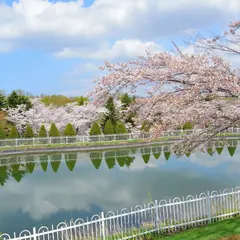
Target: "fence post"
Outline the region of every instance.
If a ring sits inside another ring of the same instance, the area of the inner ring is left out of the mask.
[[[102,229],[101,234],[102,240],[105,240],[106,239],[105,232],[105,223],[104,212],[101,212],[101,231]]]
[[[49,144],[51,144],[51,137],[49,137]]]
[[[238,209],[238,215],[240,215],[240,192],[238,188],[234,191],[236,191],[237,197],[237,201],[238,207],[237,205]]]
[[[16,137],[15,142],[16,148],[18,145],[18,139]]]
[[[159,201],[155,200],[155,228],[157,228],[158,234],[160,229],[159,228],[159,215],[158,206],[158,202]]]
[[[68,136],[66,136],[66,144],[68,144]]]
[[[36,232],[36,228],[34,226],[33,228],[33,240],[37,240]]]
[[[35,144],[35,140],[36,139],[32,138],[33,142],[33,147]]]
[[[210,193],[211,192],[207,191],[207,201],[208,215],[209,223],[211,223],[212,216],[210,215],[212,215],[211,212],[211,198]]]

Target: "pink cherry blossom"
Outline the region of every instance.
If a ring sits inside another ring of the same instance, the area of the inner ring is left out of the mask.
[[[37,98],[32,99],[33,108],[26,111],[25,106],[21,105],[16,108],[10,109],[7,110],[8,115],[7,119],[15,124],[19,132],[23,133],[27,124],[28,124],[32,127],[34,132],[38,132],[43,123],[48,131],[49,131],[51,123],[55,123],[59,130],[62,132],[68,123],[72,123],[78,134],[83,135],[87,134],[90,127],[92,123],[98,119],[102,109],[97,107],[90,103],[84,106],[78,106],[77,103],[72,103],[65,105],[67,106],[57,108],[53,106],[46,106]]]
[[[229,63],[215,53],[210,55],[209,52],[201,52],[198,54],[172,54],[165,52],[154,54],[146,51],[146,56],[143,56],[136,60],[122,63],[115,64],[108,61],[100,69],[108,72],[106,75],[98,79],[96,88],[89,94],[94,97],[94,103],[102,105],[109,93],[114,94],[124,91],[135,92],[144,87],[144,97],[137,98],[136,103],[133,107],[138,111],[138,122],[148,119],[153,125],[152,132],[153,136],[157,137],[165,130],[172,130],[188,121],[193,122],[195,126],[195,130],[191,138],[186,139],[185,143],[192,148],[196,146],[192,142],[196,140],[205,141],[207,132],[207,140],[211,140],[218,132],[240,123],[240,104],[239,100],[240,92],[240,68],[233,69]],[[223,51],[228,50],[220,44],[227,39],[232,43],[229,52],[237,54],[239,53],[240,40],[238,30],[240,25],[239,21],[231,25],[228,33],[222,36],[218,36],[208,42],[202,42],[211,49],[217,49]],[[230,33],[231,29],[235,32],[234,36]],[[197,129],[204,129],[198,132]]]

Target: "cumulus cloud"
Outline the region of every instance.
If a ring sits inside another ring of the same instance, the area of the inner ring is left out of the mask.
[[[132,46],[134,42],[139,46],[149,46],[149,44],[156,48],[155,43],[150,41],[156,38],[167,36],[178,33],[184,32],[189,29],[202,28],[217,23],[226,23],[239,14],[240,4],[239,0],[229,0],[226,4],[226,0],[206,0],[195,2],[188,0],[181,0],[172,2],[163,0],[137,0],[133,1],[125,0],[97,0],[88,8],[83,7],[84,2],[81,0],[66,2],[51,2],[48,0],[19,0],[10,5],[0,4],[0,51],[8,51],[17,47],[44,49],[46,52],[55,53],[61,57],[87,56],[99,58],[105,53],[111,58],[118,54],[123,54],[121,48],[125,54],[139,54],[135,47],[131,52],[127,46]],[[108,46],[102,49],[103,46],[110,38],[113,42],[113,46]],[[1,42],[8,42],[9,45],[4,46]],[[124,41],[120,39],[122,38],[131,40]]]
[[[36,173],[31,176],[26,176],[20,183],[16,183],[14,180],[7,183],[1,192],[0,199],[0,211],[1,215],[11,216],[12,213],[19,211],[26,213],[34,220],[45,220],[61,210],[68,211],[90,211],[92,205],[99,205],[105,211],[112,210],[114,211],[119,208],[129,207],[135,205],[149,202],[148,193],[151,192],[157,199],[161,199],[167,196],[174,196],[184,194],[181,189],[176,188],[180,181],[184,185],[191,181],[194,187],[194,181],[199,182],[207,181],[203,178],[193,179],[193,173],[186,176],[186,171],[180,172],[165,169],[161,170],[154,169],[144,164],[142,159],[136,159],[135,170],[133,168],[130,173],[124,170],[124,172],[120,171],[106,169],[106,163],[102,162],[101,169],[97,174],[92,165],[85,166],[79,162],[75,168],[74,172],[60,170],[57,174],[51,175],[47,173]],[[215,183],[210,177],[206,180],[211,183]],[[192,191],[188,188],[186,192],[191,193]],[[141,171],[145,167],[149,169],[145,171]],[[169,176],[172,172],[170,183]],[[156,192],[156,188],[162,190]],[[168,182],[169,185],[164,184]]]
[[[105,59],[103,58],[111,59],[115,59],[119,57],[133,57],[140,56],[144,55],[146,50],[153,52],[158,52],[163,50],[163,48],[158,44],[152,41],[144,42],[141,41],[137,39],[129,39],[125,40],[119,40],[115,42],[112,46],[110,44],[97,51],[85,51],[84,49],[80,48],[66,48],[62,51],[54,55],[61,58],[69,58],[76,57],[98,59]]]

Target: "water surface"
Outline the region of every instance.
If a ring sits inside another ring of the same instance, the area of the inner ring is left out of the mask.
[[[188,156],[177,157],[169,153],[167,147],[163,149],[159,146],[131,150],[127,149],[115,151],[84,153],[64,153],[48,155],[33,155],[0,158],[0,214],[0,232],[11,233],[34,227],[55,225],[60,222],[75,219],[80,217],[84,219],[102,211],[116,210],[141,204],[147,203],[153,200],[167,199],[179,196],[194,195],[203,192],[239,186],[240,168],[240,148],[226,148],[213,152],[205,153],[195,153]]]

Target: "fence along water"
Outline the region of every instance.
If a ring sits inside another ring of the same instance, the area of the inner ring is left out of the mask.
[[[10,139],[6,139],[0,140],[0,147],[5,147],[32,146],[42,145],[59,144],[69,144],[76,143],[97,142],[105,142],[116,141],[127,140],[142,139],[149,138],[149,134],[134,135],[132,134],[122,134],[118,135],[106,135],[86,136],[75,136],[67,137],[69,136],[56,137],[36,138],[26,138]]]
[[[57,144],[69,144],[76,143],[99,142],[110,142],[114,141],[135,140],[146,139],[150,137],[151,137],[149,133],[143,133],[133,134],[129,133],[131,134],[107,135],[102,135],[88,136],[90,135],[82,136],[73,136],[69,137],[65,136],[59,137],[34,138],[30,138],[8,139],[4,139],[0,140],[0,147],[10,147],[27,146],[31,146]],[[162,137],[174,137],[178,139],[185,134],[191,134],[193,130],[172,130],[174,131],[169,131],[163,132]],[[221,133],[222,134],[231,134],[235,135],[236,134],[240,134],[240,128],[230,128]]]
[[[13,236],[6,234],[0,235],[1,239],[25,240],[29,239],[38,240],[67,240],[80,239],[87,240],[91,239],[95,240],[102,239],[130,239],[150,233],[172,232],[180,230],[212,223],[219,220],[239,215],[240,211],[240,187],[231,190],[227,189],[218,192],[216,191],[204,193],[194,196],[190,195],[185,198],[176,198],[168,200],[164,200],[151,202],[146,205],[140,206],[140,205],[130,209],[123,209],[115,213],[111,212],[97,214],[86,220],[78,219],[69,223],[61,222],[55,227],[50,228],[43,226],[38,229],[34,228],[31,231],[27,230],[22,231],[19,235],[13,234]]]

